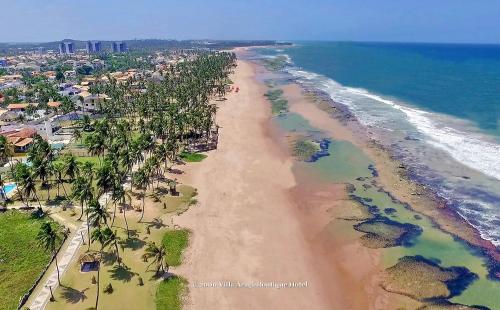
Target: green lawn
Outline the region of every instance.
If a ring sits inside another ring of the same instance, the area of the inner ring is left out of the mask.
[[[31,214],[18,211],[9,211],[0,215],[0,309],[16,309],[20,298],[27,292],[41,273],[51,258],[51,254],[45,252],[43,248],[38,245],[36,239],[40,226],[46,219],[36,219],[31,217]]]
[[[188,246],[190,232],[186,229],[181,229],[179,230],[171,230],[166,232],[163,237],[162,242],[166,249],[167,254],[166,259],[167,263],[171,266],[179,266],[182,262],[182,253],[184,249]]]
[[[187,282],[185,279],[178,277],[172,277],[172,278],[162,281],[159,286],[156,293],[156,310],[178,310],[182,309],[182,297],[186,292],[187,286]]]
[[[184,161],[189,162],[200,162],[207,157],[207,155],[199,153],[182,152],[180,156]]]

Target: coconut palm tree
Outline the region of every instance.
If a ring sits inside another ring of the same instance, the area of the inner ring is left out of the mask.
[[[77,159],[72,153],[65,155],[63,161],[64,161],[65,169],[65,175],[70,178],[71,181],[73,181],[80,170]]]
[[[98,200],[94,198],[89,203],[86,212],[87,212],[88,224],[92,227],[98,227],[102,225],[100,224],[103,224],[108,227],[109,227],[107,220],[110,217],[105,208],[102,207]]]
[[[87,216],[87,234],[89,239],[88,246],[88,250],[90,250],[90,226],[88,216],[89,212],[84,212],[84,206],[86,203],[87,207],[89,203],[94,197],[94,193],[92,184],[90,179],[84,176],[78,176],[74,181],[72,190],[73,194],[73,198],[77,199],[80,202],[81,212],[80,216],[78,220],[80,221],[85,213]]]
[[[109,160],[105,160],[102,164],[102,165],[97,168],[96,173],[97,185],[96,183],[98,190],[98,196],[100,196],[104,194],[109,191],[112,187],[114,183],[115,176],[113,173],[111,163]],[[106,200],[105,206],[107,206],[107,197]]]
[[[27,172],[29,172],[22,177],[24,178],[20,180],[19,185],[23,188],[23,192],[29,202],[29,198],[34,194],[35,198],[39,205],[39,209],[42,210],[42,206],[39,198],[37,194],[35,173],[32,173],[28,168]]]
[[[110,229],[106,227],[107,228],[102,229],[98,226],[92,231],[92,235],[91,237],[92,241],[96,241],[100,243],[101,247],[100,248],[100,256],[102,259],[104,251],[104,248],[109,245],[111,241],[110,237],[113,233]],[[100,262],[99,267],[97,273],[97,290],[95,306],[94,308],[97,310],[98,308],[100,289],[100,278],[101,264]]]
[[[123,204],[126,194],[124,189],[123,186],[119,180],[115,180],[112,190],[112,198],[114,205],[114,209],[111,227],[113,227],[116,215],[117,203],[121,203]],[[128,224],[125,216],[125,221],[127,228],[127,236],[128,234]]]
[[[169,267],[165,260],[166,254],[166,250],[164,246],[162,245],[158,245],[157,246],[155,242],[149,242],[145,250],[145,254],[144,252],[143,257],[146,261],[147,260],[151,258],[153,259],[149,265],[147,266],[148,270],[150,266],[154,264],[156,265],[156,270],[155,275],[159,275],[159,272],[161,269],[164,274],[165,270],[165,266],[166,264],[167,270],[167,272]]]
[[[52,224],[48,222],[44,222],[41,226],[39,231],[37,235],[37,240],[40,244],[42,246],[54,256],[57,273],[57,276],[59,285],[61,284],[60,277],[60,272],[58,264],[57,253],[57,245],[61,242],[62,238],[62,233],[56,228],[54,228]]]
[[[65,167],[64,163],[60,162],[56,162],[55,164],[54,162],[53,168],[54,174],[56,178],[57,190],[57,196],[60,196],[60,187],[62,186],[64,193],[65,197],[68,197],[67,192],[64,185],[65,181],[64,177],[63,176],[65,172]]]
[[[146,190],[148,186],[150,183],[150,178],[146,171],[143,170],[145,169],[141,169],[135,173],[134,174],[133,180],[134,184],[137,188],[142,189],[142,209],[141,216],[139,220],[139,222],[141,222],[144,216],[145,208],[145,202]]]
[[[81,130],[77,129],[76,128],[73,132],[72,136],[74,140],[81,143],[82,135],[82,134]]]

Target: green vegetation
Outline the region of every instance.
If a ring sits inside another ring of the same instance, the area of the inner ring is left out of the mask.
[[[289,112],[288,111],[288,102],[287,100],[282,98],[283,90],[279,89],[270,89],[265,95],[272,105],[272,111],[273,115],[277,115],[285,113]]]
[[[277,71],[282,69],[286,66],[287,62],[287,58],[284,56],[281,55],[273,58],[269,58],[264,60],[264,64],[266,68],[273,71]]]
[[[451,297],[458,294],[468,286],[469,284],[477,279],[477,275],[472,273],[464,267],[455,267],[445,268],[441,267],[434,261],[426,259],[421,256],[406,256],[401,258],[397,264],[390,268],[386,269],[382,283],[382,287],[389,292],[393,292],[408,296],[418,300],[443,299]]]
[[[180,230],[173,230],[167,231],[163,237],[162,243],[166,250],[166,262],[171,266],[179,266],[182,262],[182,255],[183,251],[188,245],[190,232],[184,228]]]
[[[182,152],[180,155],[181,159],[182,159],[187,162],[200,162],[207,157],[207,155],[199,153]]]
[[[183,295],[187,293],[187,281],[182,278],[178,277],[172,277],[161,282],[156,293],[156,310],[178,310],[182,309],[182,299]]]
[[[53,206],[49,211],[74,225],[77,219],[88,222],[86,246],[79,251],[92,251],[95,260],[102,259],[98,271],[85,274],[73,270],[61,279],[62,286],[55,291],[56,302],[50,304],[48,308],[67,309],[70,304],[81,303],[88,307],[108,309],[113,301],[136,297],[134,285],[127,284],[133,277],[142,278],[142,286],[148,287],[133,304],[139,309],[152,309],[154,301],[153,296],[159,285],[158,279],[166,275],[168,264],[177,265],[181,263],[182,250],[188,245],[188,231],[171,231],[164,237],[154,231],[170,225],[162,221],[186,210],[195,203],[196,189],[178,183],[173,168],[183,156],[188,161],[200,161],[207,155],[183,152],[187,148],[216,145],[214,136],[216,105],[211,102],[211,98],[224,96],[236,57],[231,53],[203,52],[164,71],[162,82],[154,83],[144,78],[136,83],[120,83],[112,78],[94,83],[88,92],[95,94],[105,94],[110,98],[99,106],[101,117],[97,119],[85,118],[79,124],[81,130],[77,130],[74,139],[82,143],[82,151],[89,157],[76,157],[73,149],[67,154],[57,153],[41,136],[36,136],[27,155],[30,165],[17,162],[8,174],[17,184],[16,197],[24,205],[37,208],[38,213],[43,214],[42,201],[49,201]],[[161,303],[172,309],[180,308],[180,292],[183,284],[174,278],[162,284],[158,290]],[[41,232],[27,239],[44,245],[41,256],[55,252],[56,229],[46,225]],[[147,59],[139,60],[128,54],[112,56],[116,66],[140,68],[136,61],[149,63]],[[4,160],[11,158],[9,140],[0,138],[0,159]],[[99,199],[104,193],[110,193],[103,204]],[[68,208],[67,201],[72,201],[78,208]],[[84,299],[76,293],[89,290]],[[107,289],[108,294],[102,294],[109,283],[113,290]],[[11,229],[9,233],[19,233],[19,229]],[[33,245],[23,247],[33,252]],[[125,186],[126,179],[133,181]]]
[[[293,143],[293,146],[292,151],[294,156],[299,160],[303,161],[307,161],[311,159],[313,155],[319,151],[320,149],[319,144],[309,139],[299,139]]]
[[[281,89],[270,89],[265,95],[269,100],[274,101],[280,98],[283,94],[283,90]]]
[[[125,71],[129,69],[152,69],[152,65],[147,59],[147,54],[139,52],[128,52],[130,53],[118,54],[104,54],[99,56],[101,60],[104,60],[106,64],[106,70],[110,72],[119,71]]]
[[[51,251],[46,251],[37,239],[41,226],[45,223],[47,219],[39,219],[28,213],[17,211],[9,211],[0,215],[0,309],[16,309],[20,299],[34,283],[37,278],[51,259],[52,254]],[[54,246],[58,247],[60,242]]]

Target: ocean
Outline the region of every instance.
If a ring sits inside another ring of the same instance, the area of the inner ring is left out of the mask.
[[[483,237],[500,247],[500,45],[486,45],[418,44],[388,43],[314,42],[296,42],[292,48],[258,49],[259,57],[282,57],[288,63],[282,71],[305,87],[318,89],[330,96],[332,100],[347,107],[367,129],[368,134],[387,148],[407,166],[411,178],[431,188],[440,196],[461,216],[478,229]]]

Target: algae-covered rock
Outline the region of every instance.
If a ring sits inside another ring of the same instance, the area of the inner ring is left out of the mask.
[[[397,264],[387,269],[384,274],[381,286],[387,291],[404,295],[422,301],[435,301],[447,299],[460,294],[468,285],[479,277],[464,267],[454,267],[444,268],[434,261],[425,258],[421,256],[406,256],[401,258]],[[432,307],[445,306],[442,304],[437,304],[433,305],[427,305],[427,307]],[[426,308],[429,309],[441,309],[439,308]]]
[[[382,216],[377,216],[369,220],[355,225],[354,228],[358,231],[366,233],[361,237],[361,241],[364,246],[371,248],[385,248],[399,246],[411,246],[415,238],[419,236],[422,232],[422,230],[419,226],[407,223],[401,223],[394,221]]]

